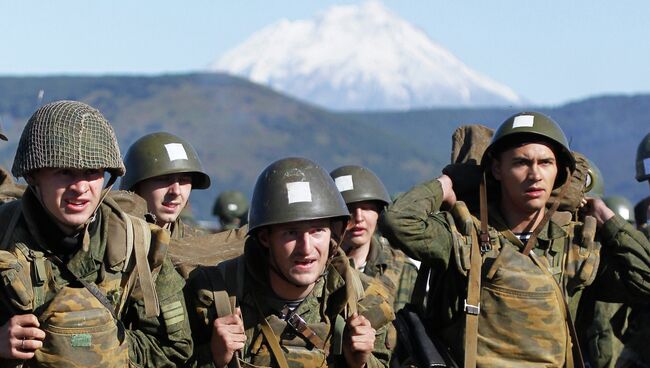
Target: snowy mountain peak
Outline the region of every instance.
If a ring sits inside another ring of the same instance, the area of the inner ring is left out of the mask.
[[[431,40],[425,33],[386,8],[379,1],[369,1],[362,4],[335,6],[309,20],[281,20],[258,31],[240,45],[227,52],[209,67],[210,70],[221,71],[245,77],[307,101],[336,110],[406,109],[439,106],[460,106],[517,105],[523,101],[514,91],[470,69],[448,51]]]

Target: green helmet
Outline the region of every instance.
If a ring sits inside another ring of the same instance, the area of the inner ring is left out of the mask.
[[[196,151],[188,142],[181,138],[172,134],[164,132],[158,132],[143,136],[131,145],[124,158],[127,169],[126,175],[122,179],[120,186],[121,190],[131,190],[138,182],[155,177],[175,173],[192,173],[192,189],[207,189],[210,185],[210,177],[204,172]]]
[[[616,196],[610,196],[603,198],[603,200],[607,206],[613,211],[624,219],[629,222],[634,223],[635,220],[634,215],[634,209],[630,201],[626,198],[622,196],[614,195]]]
[[[636,159],[636,180],[640,182],[646,180],[650,180],[650,133],[648,133],[643,139],[640,143],[637,150]]]
[[[241,219],[247,215],[249,207],[248,201],[245,195],[239,191],[225,191],[220,193],[216,200],[213,209],[213,214],[219,217],[222,221],[229,222],[237,219]]]
[[[537,139],[542,139],[553,144],[555,153],[558,157],[558,177],[555,184],[556,187],[560,186],[565,182],[567,178],[564,167],[568,167],[571,173],[575,170],[576,162],[569,148],[568,141],[558,124],[549,117],[543,114],[536,112],[520,112],[510,117],[500,125],[494,134],[490,144],[486,149],[482,157],[481,165],[484,169],[488,168],[492,158],[499,153],[511,147],[516,142],[520,142],[528,138]]]
[[[115,176],[124,175],[125,169],[120,156],[120,151],[113,128],[100,112],[87,104],[75,101],[58,101],[41,106],[30,118],[22,133],[17,149],[12,169],[13,176],[20,177],[34,170],[44,168],[105,169]]]
[[[386,205],[390,204],[391,200],[390,196],[380,179],[370,170],[360,166],[350,165],[340,167],[332,171],[330,174],[333,179],[344,200],[348,204],[365,201],[379,201]]]
[[[300,221],[339,217],[349,219],[350,215],[347,207],[333,180],[323,168],[308,159],[292,157],[279,160],[271,164],[261,172],[258,178],[254,188],[249,215],[249,233],[264,226]]]
[[[591,160],[587,159],[589,167],[587,171],[585,186],[585,192],[587,196],[602,198],[604,195],[604,182],[602,174],[598,167]]]

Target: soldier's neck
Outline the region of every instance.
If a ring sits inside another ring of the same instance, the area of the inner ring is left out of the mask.
[[[355,244],[351,244],[347,242],[343,244],[343,248],[347,256],[353,260],[356,268],[361,267],[365,265],[370,251],[370,240],[369,242],[360,246]]]
[[[523,211],[513,208],[505,203],[502,203],[500,207],[501,213],[507,224],[509,229],[514,233],[532,232],[540,223],[545,213],[545,207],[534,211]]]
[[[281,277],[271,268],[270,272],[270,284],[273,291],[276,295],[282,299],[287,301],[298,300],[306,298],[312,291],[316,283],[311,284],[306,286],[298,286],[291,283]]]

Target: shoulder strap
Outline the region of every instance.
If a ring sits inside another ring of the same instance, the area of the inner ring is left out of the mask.
[[[120,211],[120,214],[125,224],[127,237],[126,242],[126,250],[127,256],[125,263],[124,271],[131,272],[127,286],[129,293],[137,276],[143,295],[146,317],[152,317],[160,315],[160,308],[157,294],[155,288],[155,283],[147,257],[148,255],[151,243],[151,231],[149,225],[145,220]],[[135,262],[135,270],[133,270],[133,262]],[[127,294],[126,290],[123,295]]]
[[[261,317],[261,326],[262,332],[265,338],[268,343],[272,353],[275,358],[277,363],[280,368],[289,368],[289,366],[283,351],[281,347],[278,339],[268,322],[263,313],[260,307],[256,297],[254,295],[253,299],[259,314]]]

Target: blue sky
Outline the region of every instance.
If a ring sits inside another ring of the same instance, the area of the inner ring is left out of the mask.
[[[650,1],[557,0],[539,1],[492,0],[488,1],[386,0],[384,5],[427,32],[432,39],[449,50],[470,67],[512,88],[528,100],[541,104],[559,104],[591,96],[614,93],[650,93]],[[235,46],[257,30],[282,18],[293,20],[307,18],[335,4],[356,3],[349,1],[244,0],[238,1],[199,0],[195,1],[107,0],[0,0],[0,75],[97,74],[152,74],[200,71],[225,51]]]

